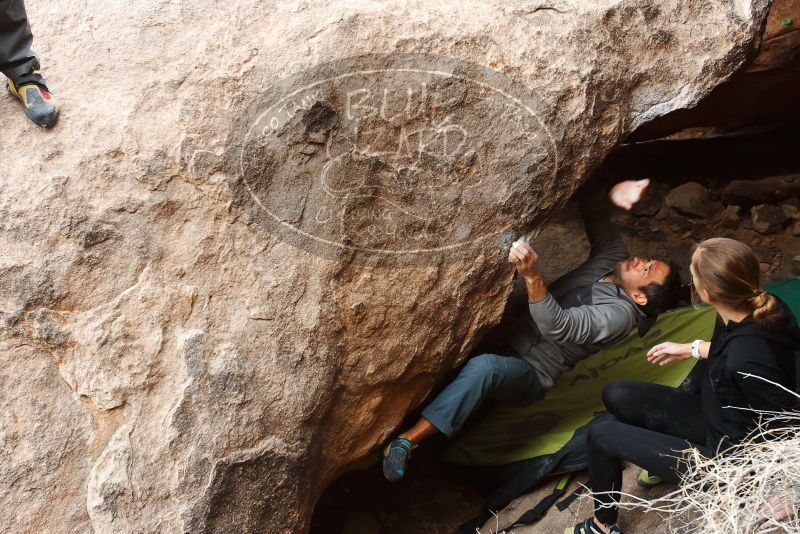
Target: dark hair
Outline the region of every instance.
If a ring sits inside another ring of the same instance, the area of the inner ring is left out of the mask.
[[[750,247],[742,242],[726,238],[710,238],[696,245],[692,258],[692,265],[694,269],[694,290],[706,290],[715,301],[735,310],[751,312],[756,322],[765,327],[774,327],[784,319],[781,307],[776,298],[760,288],[760,270],[758,260]]]
[[[639,289],[647,296],[647,304],[639,307],[647,316],[655,316],[661,313],[677,306],[680,300],[681,292],[681,286],[680,267],[672,261],[668,261],[669,272],[663,284],[653,282]]]

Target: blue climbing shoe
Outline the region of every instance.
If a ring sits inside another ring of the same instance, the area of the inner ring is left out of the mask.
[[[384,454],[382,466],[384,476],[388,481],[393,482],[401,480],[405,475],[407,463],[411,456],[411,452],[414,447],[410,440],[403,438],[399,438],[390,442],[384,450]]]

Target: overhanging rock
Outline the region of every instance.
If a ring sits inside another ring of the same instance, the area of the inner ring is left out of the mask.
[[[0,179],[2,336],[1,523],[37,532],[304,532],[319,493],[349,465],[377,448],[448,370],[457,364],[501,314],[512,278],[502,247],[524,230],[534,230],[567,199],[614,145],[647,120],[695,103],[739,68],[757,44],[768,1],[432,2],[101,2],[28,5],[47,80],[65,105],[62,121],[52,133],[33,130],[10,99],[0,102],[0,110],[25,142],[0,141],[4,173]]]

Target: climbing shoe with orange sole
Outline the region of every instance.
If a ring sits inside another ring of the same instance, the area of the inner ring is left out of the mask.
[[[7,88],[10,93],[21,101],[24,106],[26,115],[38,126],[45,128],[50,128],[57,122],[61,106],[59,102],[52,96],[46,86],[35,83],[25,83],[16,88],[14,84],[10,79],[7,79]]]

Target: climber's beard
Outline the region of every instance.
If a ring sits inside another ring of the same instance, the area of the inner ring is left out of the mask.
[[[626,283],[633,268],[640,260],[636,257],[630,257],[615,263],[612,274],[616,285],[623,289],[625,289],[628,284]]]
[[[614,280],[617,285],[622,285],[622,280],[623,272],[625,265],[630,259],[624,259],[626,260],[621,260],[615,263],[612,273]]]

